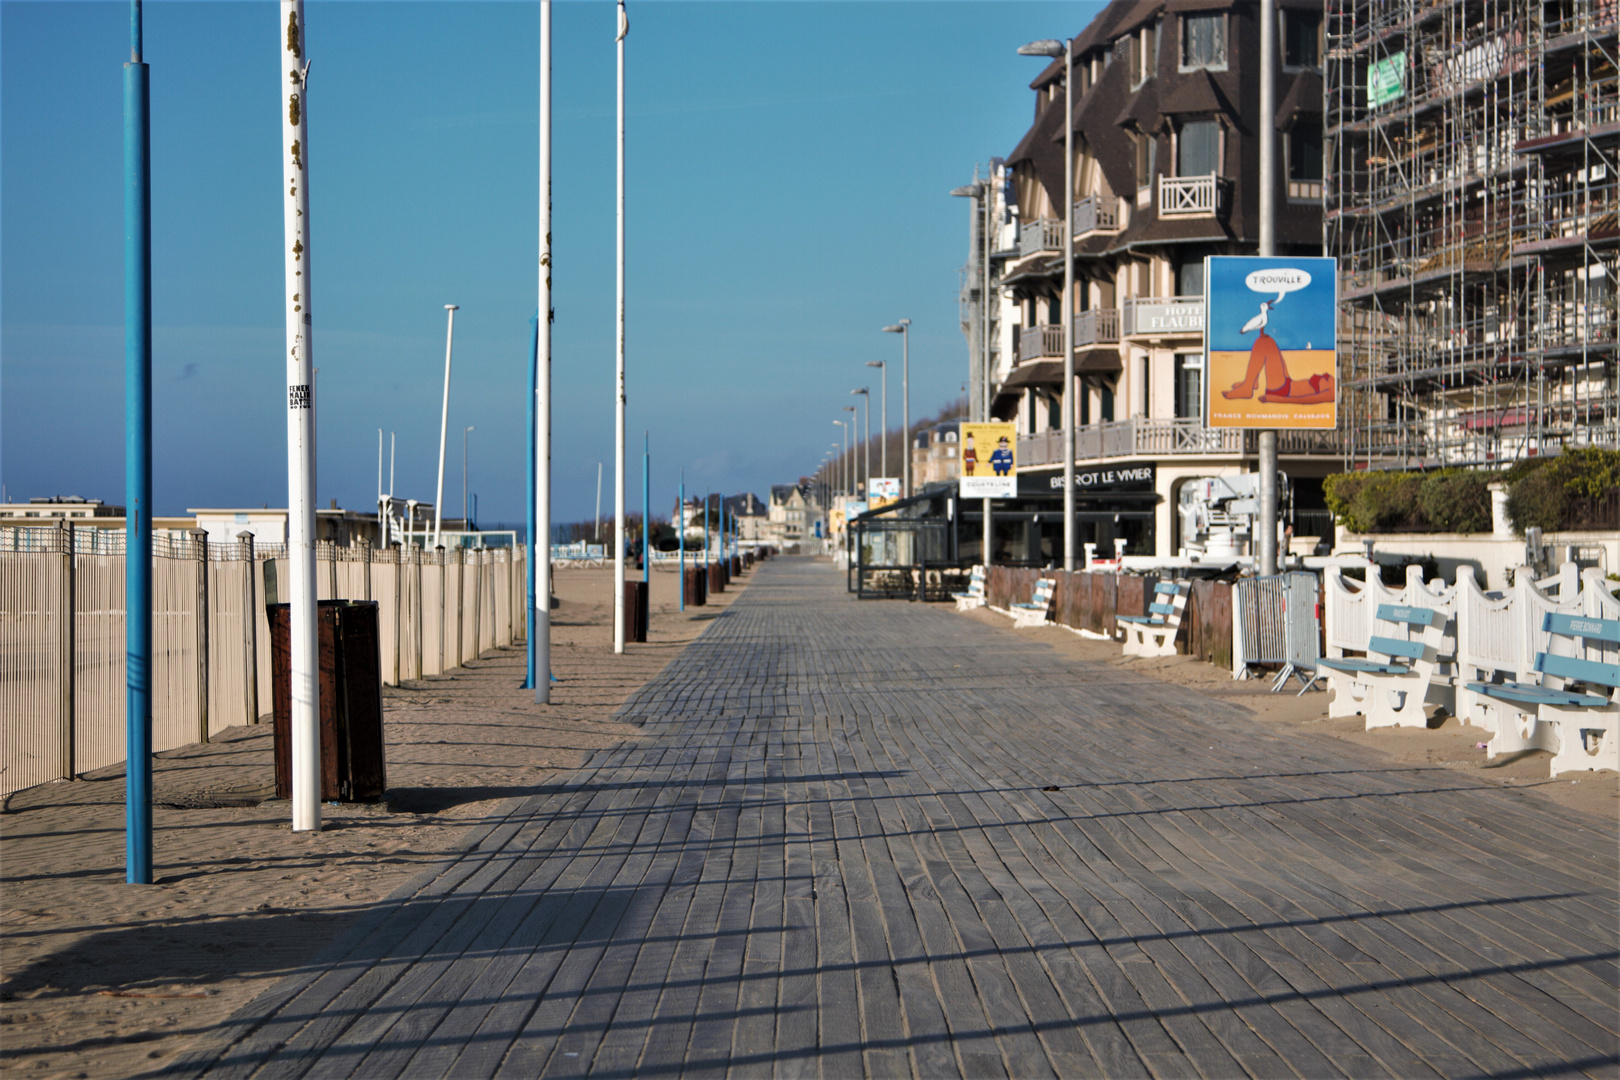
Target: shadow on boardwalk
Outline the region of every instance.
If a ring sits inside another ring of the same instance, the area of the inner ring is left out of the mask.
[[[321,961],[296,971],[173,1069],[173,1075],[285,1076],[782,1075],[1520,1076],[1614,1072],[1619,1022],[1615,831],[1547,804],[1518,801],[1445,770],[1392,768],[1364,747],[1273,734],[1235,707],[1112,669],[1057,658],[1049,648],[920,605],[850,601],[835,574],[805,560],[767,564],[747,593],[620,713],[647,734],[639,744],[599,752],[570,781],[545,787],[477,835],[463,856],[371,912]]]

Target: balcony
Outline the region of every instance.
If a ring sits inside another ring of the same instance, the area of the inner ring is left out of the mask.
[[[1062,358],[1062,327],[1058,325],[1041,325],[1019,328],[1018,359],[1019,363],[1046,358]]]
[[[1120,311],[1116,307],[1078,312],[1075,316],[1074,329],[1074,344],[1077,348],[1103,344],[1117,343],[1120,339]]]
[[[1126,337],[1139,336],[1168,336],[1202,334],[1205,326],[1205,309],[1203,296],[1179,296],[1175,297],[1132,297],[1126,299],[1122,312],[1123,333]]]
[[[1256,434],[1239,429],[1206,428],[1201,419],[1133,419],[1087,425],[1076,429],[1076,461],[1143,456],[1159,458],[1178,455],[1243,454],[1256,452]],[[1347,441],[1346,433],[1336,430],[1279,432],[1279,453],[1308,454],[1343,455]],[[1062,463],[1062,430],[1056,429],[1035,435],[1019,437],[1016,457],[1021,468]]]
[[[1093,232],[1117,232],[1120,228],[1120,200],[1114,196],[1092,195],[1076,201],[1073,208],[1074,235],[1078,237]]]
[[[1022,224],[1019,235],[1018,256],[1024,258],[1045,253],[1060,253],[1063,248],[1063,221],[1044,218]]]
[[[1226,213],[1230,183],[1219,176],[1211,174],[1202,176],[1174,177],[1161,175],[1157,178],[1158,188],[1158,216],[1163,219],[1209,217]]]

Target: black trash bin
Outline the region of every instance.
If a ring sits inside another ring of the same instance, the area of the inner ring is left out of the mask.
[[[329,600],[318,602],[318,676],[319,682],[322,801],[367,802],[381,799],[387,786],[383,735],[378,610],[376,602]],[[273,604],[267,605],[272,651],[275,781],[278,799],[292,797],[291,741],[290,604]]]
[[[648,582],[627,579],[624,584],[625,589],[626,641],[642,643],[647,642],[648,618]]]

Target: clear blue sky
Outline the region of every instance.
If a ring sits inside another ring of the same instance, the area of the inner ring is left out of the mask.
[[[967,368],[957,311],[957,270],[966,257],[967,201],[947,196],[983,160],[1009,152],[1030,122],[1037,61],[1014,54],[1025,40],[1079,33],[1098,3],[711,3],[641,0],[629,6],[628,373],[631,504],[639,506],[641,431],[651,430],[655,506],[669,507],[679,466],[690,490],[763,491],[816,468],[852,387],[876,380],[865,360],[899,358],[899,339],[879,328],[910,316],[914,418],[957,396]],[[396,495],[433,498],[444,342],[444,303],[458,303],[445,504],[460,510],[461,429],[471,423],[471,485],[485,521],[522,519],[528,326],[536,295],[538,3],[310,2],[308,30],[314,352],[318,378],[318,500],[364,509],[374,504],[377,428],[398,432]],[[147,3],[145,44],[152,82],[155,507],[285,505],[276,8],[271,2]],[[123,503],[121,67],[129,54],[126,3],[4,1],[0,7],[0,475],[10,498],[73,493]],[[614,10],[606,1],[555,6],[555,477],[558,521],[591,515],[598,460],[613,466]],[[890,423],[898,426],[898,362],[890,382]]]

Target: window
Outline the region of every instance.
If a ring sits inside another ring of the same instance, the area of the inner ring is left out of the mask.
[[[1202,297],[1204,293],[1204,263],[1202,254],[1192,252],[1182,256],[1177,268],[1175,295],[1182,297]]]
[[[1105,384],[1101,388],[1100,392],[1101,418],[1102,422],[1113,422],[1115,418],[1114,412],[1115,396],[1113,388]]]
[[[1289,10],[1283,13],[1284,66],[1291,68],[1315,68],[1320,66],[1322,51],[1323,12],[1319,11]]]
[[[1185,121],[1178,134],[1177,153],[1177,175],[1184,177],[1213,175],[1219,172],[1219,152],[1220,136],[1218,124],[1214,120]]]
[[[1204,68],[1226,69],[1227,64],[1226,39],[1226,26],[1224,13],[1190,14],[1182,16],[1182,45],[1181,70]]]
[[[1062,400],[1060,394],[1054,394],[1047,398],[1048,409],[1047,426],[1049,430],[1057,430],[1063,428],[1062,413]]]
[[[1145,417],[1152,415],[1151,386],[1151,356],[1144,354],[1139,357],[1139,368],[1140,388],[1139,397],[1140,407],[1137,411],[1141,415]]]
[[[1320,199],[1323,193],[1322,183],[1324,175],[1322,122],[1319,116],[1299,115],[1289,130],[1287,141],[1288,195],[1290,199]]]
[[[1175,356],[1174,408],[1176,417],[1180,419],[1199,419],[1202,415],[1202,355],[1198,353],[1182,353]]]
[[[1155,26],[1151,25],[1141,29],[1130,37],[1131,83],[1133,90],[1155,74],[1157,63],[1157,35]]]
[[[1138,132],[1134,137],[1136,148],[1136,171],[1138,188],[1142,189],[1151,186],[1156,165],[1156,140],[1153,136]]]

